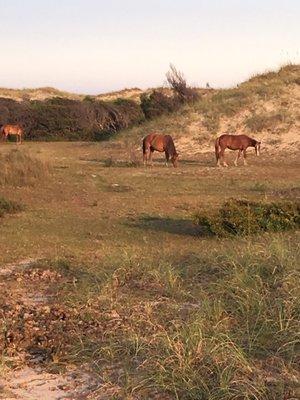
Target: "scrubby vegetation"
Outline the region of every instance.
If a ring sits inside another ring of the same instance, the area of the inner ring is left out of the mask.
[[[241,200],[231,199],[223,204],[217,212],[213,212],[209,214],[199,213],[195,215],[195,222],[208,233],[220,236],[233,235],[248,235],[272,231],[276,232],[300,228],[300,203],[286,202],[275,202],[271,203],[253,202],[245,200]]]
[[[166,114],[172,113],[176,111],[185,104],[189,104],[198,100],[200,96],[197,90],[189,86],[188,85],[182,73],[179,71],[171,64],[170,69],[166,75],[170,90],[169,91],[161,89],[143,93],[140,97],[141,103],[141,107],[146,118],[151,119]]]
[[[83,101],[58,98],[54,98],[43,101],[33,101],[18,103],[12,100],[6,99],[0,99],[0,124],[11,123],[20,123],[23,127],[25,131],[25,136],[27,139],[50,140],[98,140],[105,139],[117,131],[138,123],[142,121],[144,117],[139,105],[132,101],[120,99],[111,103],[98,101],[86,97]]]
[[[272,132],[276,132],[279,125],[286,124],[291,124],[292,120],[289,114],[286,110],[278,110],[280,111],[270,113],[260,114],[254,114],[250,117],[246,119],[245,124],[247,128],[254,132],[260,132],[266,130]]]

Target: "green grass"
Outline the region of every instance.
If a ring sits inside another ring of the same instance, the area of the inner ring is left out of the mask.
[[[297,350],[299,346],[299,263],[300,249],[296,239],[288,236],[259,237],[250,244],[247,240],[240,241],[208,242],[193,254],[187,253],[178,260],[177,254],[165,256],[156,261],[147,257],[140,259],[134,254],[123,255],[115,259],[106,259],[102,264],[79,267],[67,261],[52,264],[54,268],[76,277],[76,285],[63,285],[61,296],[70,309],[80,310],[78,317],[82,322],[77,328],[75,322],[73,333],[77,340],[67,347],[67,359],[72,362],[82,360],[94,363],[96,370],[102,378],[103,367],[114,370],[114,366],[118,364],[118,372],[106,377],[112,385],[121,384],[122,389],[116,398],[131,398],[135,393],[150,398],[157,390],[162,399],[167,395],[175,399],[275,399],[283,397],[290,391],[296,395],[297,391],[294,381],[297,368]],[[85,327],[84,333],[81,328],[82,323]]]
[[[299,232],[267,233],[249,238],[210,238],[203,236],[192,221],[194,212],[214,210],[231,197],[248,198],[252,201],[288,199],[296,195],[299,187],[299,163],[294,156],[274,158],[265,154],[257,159],[249,155],[249,167],[217,169],[212,154],[182,160],[178,169],[167,168],[160,162],[161,154],[156,156],[153,168],[134,167],[126,163],[130,160],[125,142],[102,143],[25,143],[19,150],[44,165],[49,165],[49,173],[32,185],[14,186],[8,183],[2,186],[3,197],[26,205],[25,211],[15,216],[1,220],[0,239],[0,265],[28,258],[38,259],[33,268],[57,271],[62,277],[56,282],[42,281],[38,288],[53,296],[54,301],[49,318],[45,319],[43,308],[29,306],[38,330],[31,332],[29,324],[25,324],[14,293],[14,289],[36,290],[37,282],[29,277],[21,286],[16,278],[5,285],[0,300],[16,302],[16,318],[10,320],[16,330],[24,326],[19,347],[10,347],[8,351],[24,350],[40,336],[49,356],[45,367],[58,371],[69,365],[88,363],[103,383],[101,391],[111,387],[115,399],[260,399],[280,399],[289,393],[296,398],[299,373],[297,361],[299,323]],[[3,146],[3,157],[10,153],[11,145]],[[133,152],[137,160],[141,160],[141,149]],[[114,161],[105,167],[107,158]],[[59,319],[62,311],[66,317]]]

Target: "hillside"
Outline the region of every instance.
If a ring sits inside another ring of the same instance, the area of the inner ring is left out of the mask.
[[[38,100],[42,101],[46,99],[57,97],[79,100],[85,97],[84,95],[80,95],[63,91],[50,87],[42,87],[40,88],[30,88],[18,89],[0,88],[0,97],[5,98],[11,99],[16,101],[33,100]]]
[[[269,72],[255,76],[234,88],[209,90],[203,89],[198,89],[200,100],[192,104],[185,105],[178,111],[171,114],[167,113],[162,116],[138,124],[118,135],[122,141],[139,144],[142,136],[147,132],[153,130],[171,134],[175,137],[180,151],[183,155],[192,155],[211,150],[212,144],[216,136],[225,132],[238,132],[254,136],[262,140],[265,149],[274,150],[298,150],[299,146],[300,111],[300,65],[288,65],[275,72]],[[144,91],[138,88],[127,89],[94,96],[88,96],[69,93],[46,87],[47,88],[17,90],[13,89],[0,89],[0,97],[16,100],[20,103],[24,100],[38,100],[42,102],[48,99],[58,97],[80,101],[86,99],[90,99],[94,101],[114,102],[120,99],[134,101],[139,109],[141,93],[150,94],[154,89],[149,89]],[[55,141],[60,134],[61,127],[57,119]],[[157,88],[169,96],[171,92],[168,88]],[[83,139],[90,135],[79,135],[78,140]],[[9,119],[16,119],[14,113]],[[75,131],[72,137],[76,138]],[[70,115],[70,121],[74,118]],[[74,120],[73,126],[77,126]],[[6,123],[3,118],[2,123]]]
[[[275,72],[271,72],[255,76],[235,88],[203,91],[199,101],[191,105],[186,105],[179,111],[171,115],[165,115],[157,119],[149,121],[145,124],[125,132],[127,139],[131,138],[138,143],[142,135],[147,131],[155,130],[170,134],[175,137],[179,150],[184,156],[211,151],[214,138],[223,133],[243,133],[260,139],[263,143],[264,148],[270,151],[279,150],[298,151],[300,142],[300,65],[288,65]]]

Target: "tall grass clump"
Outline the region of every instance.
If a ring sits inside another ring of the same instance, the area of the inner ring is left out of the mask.
[[[5,186],[31,186],[47,177],[49,174],[49,169],[48,165],[24,152],[19,150],[13,150],[8,153],[0,155],[0,185]]]
[[[251,95],[248,91],[241,88],[235,88],[233,89],[229,89],[223,90],[206,97],[195,103],[194,107],[195,111],[201,113],[203,116],[203,123],[209,132],[214,132],[219,129],[220,119],[222,117],[231,117],[244,108],[251,102]]]
[[[158,385],[162,390],[173,394],[176,399],[196,400],[225,399],[269,400],[282,399],[289,394],[293,398],[297,398],[299,381],[298,358],[300,341],[299,330],[299,264],[297,260],[299,256],[299,244],[291,248],[288,242],[280,238],[263,244],[245,245],[238,245],[233,249],[233,243],[220,244],[218,251],[210,249],[211,255],[207,257],[199,256],[190,268],[188,277],[194,284],[193,297],[198,300],[199,309],[192,308],[187,319],[176,318],[166,330],[160,332],[149,349],[151,376],[155,386]],[[199,271],[207,261],[212,265],[218,264],[219,275],[212,274],[203,292]]]
[[[276,232],[296,229],[300,227],[300,204],[296,202],[275,202],[271,203],[255,202],[251,202],[247,200],[241,200],[231,199],[223,204],[217,212],[205,213],[200,212],[195,215],[195,220],[196,224],[203,228],[206,233],[219,236],[238,235],[248,235],[272,231]]]
[[[57,291],[56,301],[61,304],[65,317],[60,326],[58,321],[56,331],[47,331],[47,336],[56,339],[43,342],[43,346],[50,346],[59,363],[90,363],[108,386],[116,388],[115,399],[133,398],[183,400],[275,400],[287,398],[298,398],[297,385],[300,381],[299,358],[299,285],[300,271],[299,266],[300,248],[298,238],[281,234],[274,234],[251,241],[247,239],[208,240],[198,251],[179,255],[165,253],[158,256],[139,256],[135,254],[111,255],[96,265],[77,265],[74,258],[47,262],[47,270],[52,268],[58,271],[61,280],[56,287]]]
[[[260,132],[264,130],[273,131],[277,129],[279,125],[292,123],[291,119],[288,113],[284,110],[278,110],[280,111],[270,113],[260,114],[254,114],[250,117],[245,120],[245,124],[248,129],[255,132]]]
[[[0,217],[4,216],[6,214],[12,214],[23,210],[23,209],[22,205],[18,203],[7,199],[3,197],[0,197]]]

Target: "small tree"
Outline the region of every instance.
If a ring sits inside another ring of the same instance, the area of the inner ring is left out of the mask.
[[[188,86],[185,78],[182,72],[178,71],[174,65],[170,63],[170,69],[166,74],[167,81],[170,87],[173,91],[176,96],[178,96],[181,102],[190,102],[196,100],[199,96],[199,95],[195,88],[190,87]]]

